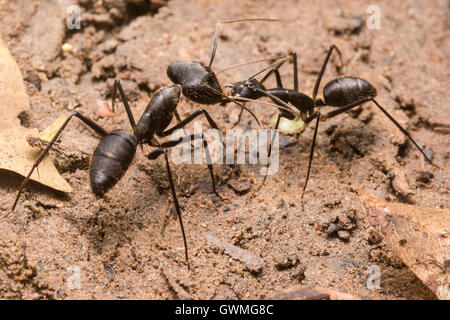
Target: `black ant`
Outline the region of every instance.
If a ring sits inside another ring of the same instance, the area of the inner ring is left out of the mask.
[[[12,208],[4,217],[10,214],[15,208],[21,195],[33,172],[44,158],[73,117],[77,117],[102,137],[93,154],[89,171],[91,189],[96,196],[101,197],[118,183],[123,176],[133,160],[138,145],[147,144],[157,148],[146,155],[149,160],[157,159],[160,155],[164,155],[170,186],[182,233],[185,249],[186,262],[189,268],[187,242],[183,225],[180,206],[178,201],[167,154],[168,149],[181,143],[199,139],[203,140],[207,164],[210,174],[214,193],[220,198],[216,190],[215,181],[211,158],[206,140],[203,134],[191,134],[188,139],[181,138],[160,143],[156,140],[156,136],[161,137],[168,136],[178,129],[182,128],[200,114],[204,113],[209,123],[213,128],[218,129],[216,124],[207,113],[201,110],[194,113],[171,128],[166,130],[171,122],[181,95],[181,85],[175,85],[158,90],[152,98],[137,124],[136,123],[119,80],[115,80],[112,100],[112,108],[114,105],[116,88],[118,88],[128,116],[133,132],[126,130],[116,130],[108,132],[92,120],[77,112],[72,112],[58,130],[34,164],[20,187]]]
[[[298,91],[298,84],[297,61],[296,52],[290,54],[293,56],[294,80],[294,89],[287,89],[283,87],[278,69],[281,64],[272,68],[263,80],[265,80],[270,73],[274,72],[276,76],[277,88],[267,89],[262,85],[262,81],[259,81],[252,77],[247,80],[238,82],[226,87],[231,87],[231,97],[244,97],[250,99],[256,99],[266,96],[270,97],[275,103],[284,106],[288,103],[290,103],[299,110],[301,119],[307,124],[316,119],[316,125],[314,131],[306,178],[301,197],[302,199],[305,192],[310,174],[311,167],[318,129],[319,121],[331,118],[348,111],[367,102],[372,101],[416,147],[430,164],[436,167],[407,131],[373,98],[377,95],[376,89],[367,81],[358,77],[343,76],[330,81],[323,87],[323,100],[317,97],[318,92],[321,80],[333,50],[337,51],[342,61],[340,50],[335,45],[331,45],[318,75],[313,91],[312,98]],[[296,117],[295,113],[289,112],[282,110],[278,116],[275,128],[277,130],[281,116],[292,121]],[[318,109],[324,106],[338,107],[338,109],[322,115]],[[266,68],[255,75],[255,76],[268,69]]]

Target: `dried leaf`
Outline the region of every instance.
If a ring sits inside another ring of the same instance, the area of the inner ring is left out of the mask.
[[[58,130],[60,128],[67,118],[66,116],[60,116],[59,118],[54,121],[51,125],[41,132],[38,138],[45,141],[50,142]]]
[[[382,237],[390,249],[401,258],[406,265],[434,292],[439,299],[450,299],[450,210],[421,207],[409,205],[383,202],[370,197],[360,191],[360,199],[369,222]]]
[[[21,74],[16,62],[0,38],[0,145],[0,169],[16,172],[22,176],[26,176],[39,156],[42,151],[31,148],[27,142],[27,136],[39,136],[37,129],[29,129],[21,126],[18,122],[17,116],[21,112],[29,108],[29,102]],[[71,192],[72,188],[68,184],[59,174],[54,165],[50,157],[46,157],[40,164],[37,170],[34,171],[31,179],[54,189],[66,192]],[[56,132],[58,124],[54,123],[49,129],[44,132],[47,138]]]
[[[277,300],[360,300],[360,298],[346,293],[339,292],[335,290],[327,288],[315,286],[308,286],[298,285],[287,289],[283,291],[274,297],[273,298]]]
[[[20,70],[15,60],[0,37],[0,120],[13,121],[18,122],[17,115],[21,112],[29,108],[29,100],[22,77]]]
[[[0,169],[2,169],[15,172],[25,177],[31,169],[33,164],[39,156],[41,151],[33,148],[28,145],[26,138],[29,135],[37,136],[39,134],[37,129],[29,129],[19,126],[12,125],[3,121],[0,124],[1,129],[0,134],[0,148],[2,151],[0,154]],[[31,179],[54,189],[66,192],[72,192],[70,185],[60,176],[53,163],[51,157],[46,157],[40,164],[37,170],[33,172]]]
[[[305,128],[305,124],[302,119],[294,120],[289,120],[285,118],[281,118],[280,120],[279,127],[279,132],[285,135],[293,135],[302,132]],[[271,128],[275,128],[276,123],[278,115],[276,113],[269,121],[269,125]]]

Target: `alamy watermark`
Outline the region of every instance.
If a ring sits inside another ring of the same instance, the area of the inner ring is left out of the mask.
[[[80,267],[75,265],[72,265],[67,268],[67,273],[71,275],[66,279],[67,287],[70,290],[80,290],[81,288],[81,272]]]
[[[75,5],[70,5],[72,6],[68,6],[66,12],[68,16],[66,20],[66,25],[69,30],[72,30],[77,29],[77,30],[81,29],[81,11],[79,6]]]
[[[210,128],[203,132],[201,121],[194,121],[194,135],[186,135],[185,131],[181,129],[174,132],[171,137],[171,140],[175,141],[179,138],[181,142],[173,147],[170,154],[172,162],[176,164],[239,164],[261,165],[269,167],[261,168],[261,174],[273,175],[279,171],[279,134],[278,130],[270,129],[231,129],[226,131],[224,136],[220,130]],[[269,147],[271,144],[271,151],[269,155]],[[191,143],[194,147],[192,150]],[[204,141],[207,142],[205,146]]]
[[[369,30],[373,30],[375,29],[377,30],[381,29],[381,10],[379,6],[375,5],[369,5],[366,10],[366,12],[369,16],[366,21],[366,25]]]
[[[370,265],[367,269],[367,277],[365,283],[367,289],[371,290],[376,289],[380,289],[381,287],[381,268],[377,265]]]

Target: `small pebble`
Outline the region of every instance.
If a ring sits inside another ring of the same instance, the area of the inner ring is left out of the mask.
[[[282,256],[275,258],[275,267],[279,270],[285,270],[293,267],[297,265],[299,261],[298,257],[295,255],[289,255],[287,256]]]
[[[431,148],[427,147],[423,150],[428,159],[430,159],[432,161],[434,157],[434,152]]]
[[[232,179],[227,182],[228,186],[232,188],[237,194],[241,195],[245,194],[250,191],[251,187],[251,183],[249,180],[245,179]]]
[[[370,245],[374,245],[379,244],[382,240],[381,236],[374,230],[371,230],[369,233],[368,239],[367,240]]]
[[[72,52],[73,50],[73,46],[69,43],[64,43],[62,46],[62,50],[65,52]]]
[[[338,225],[333,223],[334,224],[329,224],[331,225],[327,228],[326,233],[330,236],[334,235],[335,233],[339,231],[339,229],[340,229]]]
[[[342,241],[347,241],[349,240],[351,235],[350,234],[348,231],[344,230],[340,230],[339,232],[338,230],[338,235],[339,239],[344,240]]]
[[[109,280],[112,280],[114,276],[114,272],[112,267],[110,266],[109,266],[105,267],[105,269],[106,275]]]

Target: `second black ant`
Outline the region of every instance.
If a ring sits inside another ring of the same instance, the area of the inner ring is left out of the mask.
[[[231,88],[231,97],[244,97],[250,99],[257,99],[266,96],[270,98],[277,104],[285,107],[288,102],[298,109],[300,116],[307,125],[315,119],[316,121],[310,153],[308,167],[306,177],[301,196],[303,198],[307,185],[309,179],[318,129],[320,121],[332,118],[370,101],[374,103],[383,113],[414,145],[431,165],[435,166],[422,149],[405,129],[374,99],[377,94],[376,89],[367,81],[358,77],[347,76],[339,77],[327,83],[323,89],[323,100],[317,97],[318,92],[321,80],[333,50],[336,50],[341,58],[341,53],[335,45],[331,45],[318,75],[313,91],[312,98],[298,90],[298,82],[297,59],[296,52],[292,53],[293,59],[294,85],[294,89],[288,89],[283,87],[278,69],[282,65],[280,64],[271,68],[268,74],[260,82],[254,77],[262,72],[259,72],[255,75],[247,80],[241,81],[227,86]],[[277,87],[272,89],[266,89],[262,83],[272,71],[276,75]],[[277,129],[281,118],[282,117],[292,120],[296,118],[296,114],[282,109],[277,118],[275,129]],[[325,106],[337,107],[337,109],[321,115],[320,108]]]

